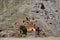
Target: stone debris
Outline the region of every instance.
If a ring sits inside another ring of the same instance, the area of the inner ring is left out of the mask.
[[[7,36],[11,36],[12,34],[14,34],[15,36],[19,36],[17,34],[19,34],[18,32],[17,33],[15,31],[16,31],[16,28],[18,28],[20,25],[25,25],[26,26],[26,25],[35,25],[38,27],[43,31],[40,33],[40,35],[45,35],[46,36],[47,35],[48,36],[49,35],[49,36],[60,36],[59,32],[60,33],[60,25],[59,25],[59,20],[58,17],[59,17],[58,10],[56,9],[56,7],[55,7],[55,1],[54,0],[52,1],[52,0],[25,0],[25,1],[22,0],[22,1],[20,1],[19,0],[17,1],[17,0],[14,1],[14,0],[12,1],[12,0],[8,1],[8,3],[6,2],[8,0],[4,1],[6,3],[6,6],[5,5],[2,5],[3,3],[2,1],[0,1],[1,5],[4,6],[4,8],[3,7],[0,7],[0,10],[3,10],[4,12],[1,13],[1,15],[0,15],[0,28],[1,28],[8,31],[8,35],[6,31],[2,31],[0,30],[1,32],[0,32],[0,37],[2,33],[2,36],[5,36],[6,34]],[[3,9],[5,8],[8,9],[8,10],[5,11]],[[11,8],[9,9],[9,5],[11,5]],[[24,19],[22,21],[20,19]],[[11,30],[11,31],[8,31],[8,30]],[[18,22],[17,20],[19,20]],[[15,30],[15,31],[12,30]],[[20,3],[20,2],[22,2]],[[12,6],[12,5],[14,5]],[[15,6],[13,7],[13,6]],[[28,34],[30,34],[28,33]],[[2,9],[1,9],[2,8]],[[11,9],[12,8],[12,9]],[[12,33],[13,32],[13,33]],[[15,33],[14,32],[15,32]],[[4,34],[3,34],[4,33]],[[11,34],[11,35],[10,35]]]

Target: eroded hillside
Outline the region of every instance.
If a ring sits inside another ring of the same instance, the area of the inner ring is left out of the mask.
[[[0,0],[0,30],[11,30],[12,31],[12,30],[16,30],[16,25],[15,24],[17,22],[17,20],[19,20],[19,19],[25,19],[27,15],[27,17],[34,18],[39,22],[34,23],[38,26],[46,33],[46,35],[55,35],[55,36],[59,36],[60,35],[59,32],[60,31],[59,27],[60,28],[60,24],[59,24],[60,22],[59,22],[59,18],[58,18],[60,16],[58,15],[58,11],[56,10],[55,3],[54,2],[50,2],[50,1],[41,1],[41,0]],[[45,7],[45,10],[40,9],[40,6],[39,3],[43,3]],[[38,12],[36,12],[37,10]],[[36,4],[36,3],[38,3]],[[45,11],[45,10],[47,10]]]

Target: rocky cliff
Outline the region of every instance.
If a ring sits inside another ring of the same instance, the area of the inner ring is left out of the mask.
[[[36,0],[0,0],[0,30],[15,30],[15,25],[14,25],[17,20],[20,19],[25,19],[26,16],[30,17],[34,17],[38,20],[39,20],[40,23],[36,23],[40,26],[41,26],[41,27],[44,31],[45,32],[48,34],[52,34],[51,33],[55,35],[59,35],[58,36],[60,35],[59,33],[60,29],[58,28],[60,28],[60,24],[59,19],[60,19],[58,14],[58,10],[56,10],[56,7],[54,6],[56,6],[54,1],[52,2],[48,1]],[[34,8],[34,7],[36,3],[43,3],[45,6],[47,11],[47,15],[44,14],[44,11],[42,12],[43,11],[38,8]],[[35,12],[35,14],[31,12],[33,10],[40,10],[41,11],[39,15],[39,13],[36,14]],[[47,16],[49,16],[48,20],[47,17]],[[41,17],[41,15],[42,15],[42,16]],[[51,18],[51,19],[50,20],[50,18]],[[47,23],[46,24],[46,22],[47,22]],[[43,27],[42,28],[42,26],[43,26]]]

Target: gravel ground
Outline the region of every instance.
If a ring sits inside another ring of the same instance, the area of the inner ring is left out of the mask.
[[[44,38],[40,37],[42,38],[38,37],[37,38],[31,37],[33,38],[29,37],[31,38],[0,38],[0,40],[60,40],[60,37],[46,37]]]

